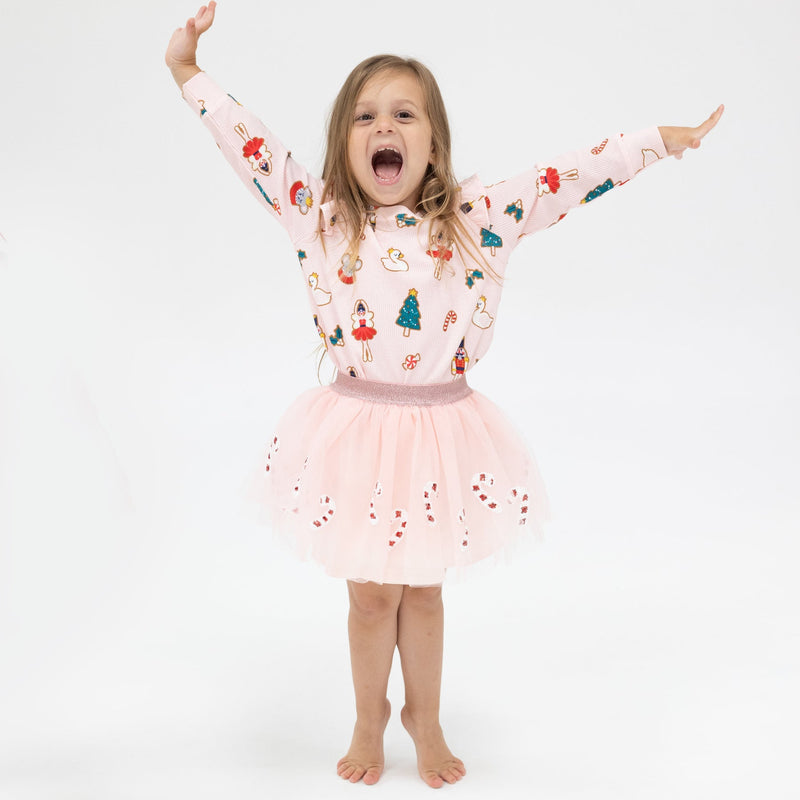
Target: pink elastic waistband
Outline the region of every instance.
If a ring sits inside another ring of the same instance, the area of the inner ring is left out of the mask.
[[[448,383],[419,385],[382,383],[358,378],[339,372],[330,388],[343,395],[378,403],[422,406],[447,404],[456,402],[467,397],[472,391],[463,376]]]

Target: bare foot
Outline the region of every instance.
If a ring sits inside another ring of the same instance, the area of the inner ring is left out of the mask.
[[[444,782],[452,784],[457,782],[467,773],[462,761],[453,755],[445,742],[442,730],[439,724],[425,726],[416,724],[405,707],[401,710],[401,719],[404,726],[411,736],[416,748],[419,774],[426,783],[433,788],[440,788]]]
[[[357,719],[350,747],[346,755],[337,763],[337,772],[340,777],[354,783],[362,779],[366,785],[371,785],[377,783],[383,770],[384,764],[383,736],[391,713],[391,707],[387,698],[384,718],[376,724],[366,724]]]

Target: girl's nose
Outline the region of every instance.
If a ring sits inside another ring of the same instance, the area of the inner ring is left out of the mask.
[[[394,121],[391,115],[387,114],[380,114],[377,119],[377,132],[381,133],[392,132],[394,128]]]

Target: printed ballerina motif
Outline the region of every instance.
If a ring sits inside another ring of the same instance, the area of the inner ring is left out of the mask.
[[[328,305],[331,301],[332,293],[320,288],[319,283],[319,276],[317,272],[312,272],[308,277],[307,282],[312,292],[312,295],[315,303],[319,306]]]
[[[502,238],[496,233],[491,230],[491,224],[489,229],[481,228],[481,247],[488,247],[492,256],[496,256],[496,248],[501,248],[503,244]]]
[[[519,198],[505,208],[504,213],[515,218],[515,222],[519,223],[522,219],[524,214],[522,200]]]
[[[403,369],[408,370],[414,370],[419,363],[421,359],[420,353],[415,354],[410,354],[406,356],[402,364]]]
[[[336,325],[333,335],[329,335],[328,339],[333,346],[344,346],[343,332],[341,327],[338,325]]]
[[[419,307],[418,294],[417,290],[412,288],[404,301],[399,313],[396,324],[403,328],[403,335],[407,337],[412,329],[418,332],[421,328],[421,312]]]
[[[540,170],[537,180],[537,188],[538,196],[541,197],[546,194],[557,194],[562,181],[571,181],[579,179],[578,169],[574,168],[560,173],[553,167],[547,167]]]
[[[345,284],[350,285],[354,283],[357,271],[359,271],[362,267],[362,263],[361,259],[357,257],[354,264],[351,267],[351,257],[349,253],[345,253],[342,257],[340,266],[337,273],[340,280]]]
[[[297,206],[301,214],[307,214],[313,203],[313,196],[310,188],[298,180],[290,188],[290,200],[292,205]]]
[[[486,304],[487,300],[485,296],[481,295],[476,304],[471,320],[473,324],[482,329],[487,329],[494,323],[494,317],[486,311]]]
[[[257,179],[254,176],[253,181],[259,192],[265,200],[275,211],[279,215],[281,215],[281,210],[279,202],[276,198],[270,198],[266,192]]]
[[[605,148],[609,141],[606,137],[598,146],[591,148],[591,155],[599,155]]]
[[[608,179],[590,191],[580,202],[582,204],[588,203],[614,188],[614,184],[611,178]]]
[[[392,548],[398,543],[399,543],[406,530],[408,519],[407,520],[408,515],[405,509],[395,509],[392,527],[392,536],[388,543],[388,547]]]
[[[465,271],[466,276],[465,281],[467,287],[471,288],[475,285],[476,281],[484,279],[484,273],[480,270],[467,268]]]
[[[440,280],[444,264],[452,259],[453,255],[453,251],[449,248],[439,247],[435,248],[433,247],[426,251],[426,255],[430,255],[434,262],[434,278]]]
[[[369,342],[377,333],[374,322],[374,313],[370,311],[366,303],[362,298],[355,301],[354,312],[351,316],[352,322],[352,334],[356,340],[361,342],[362,346],[362,360],[365,362],[371,362],[373,358]]]
[[[470,359],[469,358],[465,345],[465,339],[463,336],[455,352],[454,356],[451,360],[451,373],[456,379],[464,376]]]
[[[396,248],[388,248],[388,257],[382,257],[381,261],[385,269],[396,272],[408,271],[409,267],[402,252]]]
[[[419,221],[416,217],[407,214],[403,212],[404,213],[398,213],[395,218],[398,228],[411,227],[416,226]]]
[[[242,138],[245,143],[242,149],[243,158],[247,161],[253,171],[268,177],[272,172],[271,152],[267,149],[264,137],[252,137],[250,136],[244,123],[241,122],[234,126],[234,131]]]
[[[450,324],[457,322],[457,314],[455,310],[452,309],[447,312],[442,328],[443,332],[446,332]]]
[[[424,509],[427,523],[432,526],[437,525],[437,520],[433,510],[432,501],[438,498],[438,483],[434,481],[429,481],[423,488],[423,493]]]

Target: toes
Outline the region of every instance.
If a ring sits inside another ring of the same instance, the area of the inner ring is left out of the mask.
[[[380,768],[376,767],[370,767],[366,772],[364,776],[363,780],[366,785],[372,785],[378,782],[381,774]]]
[[[441,788],[444,782],[442,778],[439,774],[432,770],[426,772],[423,776],[424,781],[433,788]]]

